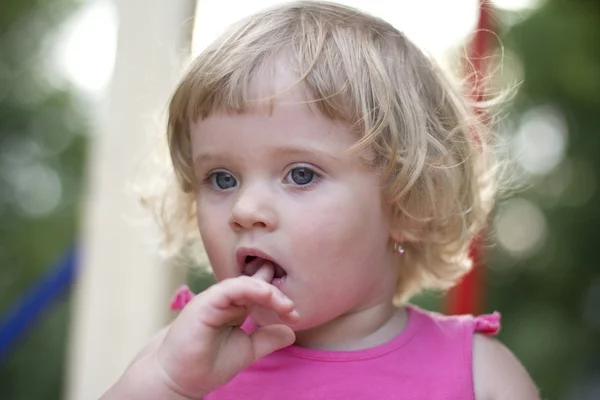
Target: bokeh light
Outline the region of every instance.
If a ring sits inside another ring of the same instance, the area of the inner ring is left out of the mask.
[[[492,3],[496,6],[505,10],[518,11],[530,9],[534,9],[538,7],[542,4],[543,0],[492,0]]]
[[[33,140],[23,139],[4,140],[0,156],[1,176],[8,183],[10,196],[8,199],[14,208],[29,217],[40,217],[53,212],[60,203],[62,196],[62,185],[60,176],[54,168],[42,161],[41,155],[43,151],[39,144]]]
[[[14,204],[20,211],[28,216],[37,217],[46,215],[54,211],[60,203],[62,195],[62,186],[59,174],[55,169],[42,163],[33,163],[35,164],[23,165],[12,170],[9,176],[14,196],[13,200]]]
[[[87,94],[94,95],[101,94],[106,88],[112,76],[116,57],[118,16],[115,7],[109,0],[96,0],[87,2],[65,25],[63,29],[56,39],[55,61],[58,71],[79,89]]]
[[[533,175],[543,175],[549,172],[561,162],[564,156],[567,143],[567,127],[563,117],[558,109],[548,106],[539,106],[524,113],[521,118],[520,122],[512,142],[512,147],[518,162],[525,171]]]
[[[495,231],[499,245],[512,256],[518,258],[524,258],[533,254],[542,246],[547,234],[548,229],[545,217],[537,205],[523,198],[517,197],[509,200],[500,206],[495,223]]]

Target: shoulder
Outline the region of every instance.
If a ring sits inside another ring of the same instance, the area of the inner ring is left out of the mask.
[[[473,371],[475,396],[476,400],[540,400],[537,388],[522,365],[512,353],[503,345],[495,339],[486,335],[475,333],[473,339]]]

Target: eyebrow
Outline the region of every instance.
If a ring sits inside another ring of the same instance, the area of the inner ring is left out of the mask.
[[[292,146],[290,147],[276,147],[271,150],[272,157],[283,156],[304,156],[309,155],[323,161],[329,161],[340,162],[339,158],[315,148],[298,146]],[[194,160],[194,167],[196,168],[203,163],[215,160],[222,160],[228,157],[222,154],[204,153],[200,153]]]
[[[273,149],[274,156],[275,155],[300,156],[310,155],[318,159],[332,161],[339,161],[339,158],[320,150],[316,148],[308,147],[295,147],[278,147]]]

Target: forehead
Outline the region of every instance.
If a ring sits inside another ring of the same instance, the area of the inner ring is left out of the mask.
[[[281,102],[300,103],[314,101],[314,97],[304,82],[300,79],[300,75],[296,72],[294,72],[291,66],[280,58],[270,62],[265,62],[256,68],[252,75],[248,78],[248,82],[241,83],[246,86],[247,97],[258,106],[263,106],[274,100]]]
[[[350,147],[358,137],[351,133],[345,123],[328,118],[318,108],[317,102],[306,84],[282,62],[272,64],[271,68],[262,68],[248,84],[247,90],[249,99],[253,99],[250,105],[242,112],[222,110],[213,113],[207,117],[197,119],[191,123],[190,130],[193,142],[214,142],[231,140],[234,136],[240,139],[248,135],[257,140],[275,133],[289,141],[301,140],[332,141]]]
[[[248,150],[258,147],[281,146],[302,146],[311,145],[336,151],[346,150],[356,143],[358,137],[347,128],[343,123],[331,120],[320,112],[316,107],[305,101],[299,102],[291,95],[284,98],[278,98],[270,102],[269,108],[263,107],[256,107],[241,113],[215,113],[204,119],[199,119],[191,125],[190,133],[194,153],[201,151],[210,151],[219,148]]]

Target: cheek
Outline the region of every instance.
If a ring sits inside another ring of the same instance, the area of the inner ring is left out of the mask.
[[[327,258],[329,262],[342,261],[354,257],[364,258],[373,256],[368,253],[379,248],[378,243],[387,243],[388,232],[382,210],[380,197],[365,189],[362,193],[358,190],[348,191],[338,191],[334,194],[324,195],[320,200],[311,202],[309,206],[310,212],[298,213],[292,222],[300,229],[295,229],[296,236],[292,245],[297,246],[304,253]]]
[[[197,221],[204,248],[209,259],[212,269],[217,280],[221,280],[233,276],[233,271],[231,271],[231,250],[227,248],[228,220],[228,216],[224,215],[223,207],[219,208],[202,202],[199,198],[197,201]]]
[[[196,206],[197,222],[202,235],[214,235],[214,231],[221,233],[229,227],[229,222],[231,214],[231,208],[228,200],[214,196],[209,195],[203,196],[198,195],[196,201]]]

